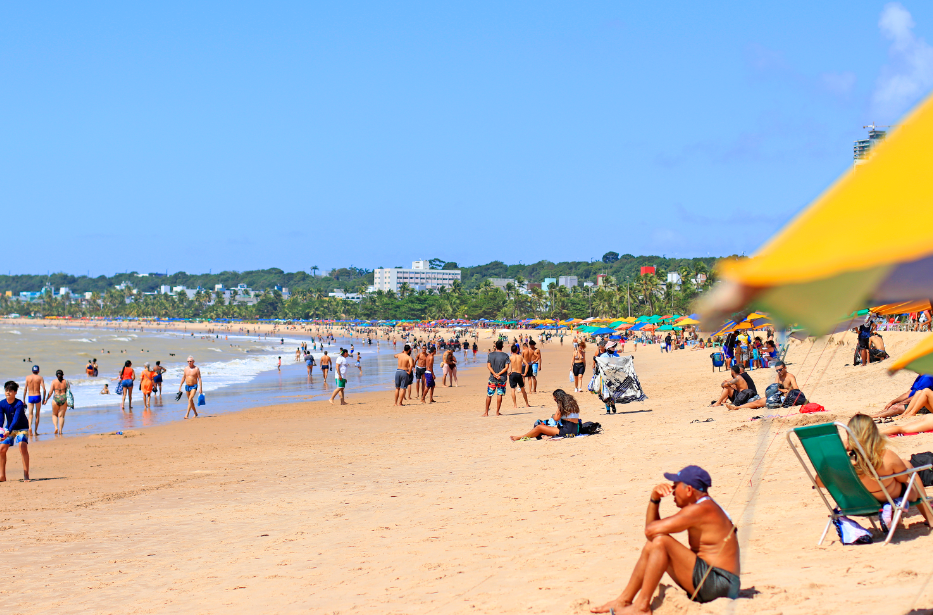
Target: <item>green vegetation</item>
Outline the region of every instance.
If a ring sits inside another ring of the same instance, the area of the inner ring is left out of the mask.
[[[452,318],[516,320],[529,317],[585,318],[591,316],[610,317],[673,312],[687,313],[696,297],[713,282],[712,259],[668,259],[607,253],[602,261],[554,263],[543,261],[530,265],[507,265],[497,261],[477,267],[462,267],[463,282],[440,292],[416,291],[403,284],[397,293],[379,291],[367,295],[358,303],[326,296],[336,287],[350,292],[365,290],[373,281],[373,272],[355,268],[337,268],[320,277],[303,272],[286,273],[279,269],[192,275],[182,272],[171,275],[139,277],[132,273],[92,278],[59,273],[48,276],[0,276],[0,290],[18,292],[46,289],[40,301],[25,303],[0,296],[0,313],[41,314],[47,316],[113,316],[179,318],[400,319],[412,320]],[[153,294],[161,285],[212,288],[219,283],[230,289],[241,283],[254,289],[255,304],[249,305],[232,300],[225,304],[222,296],[210,290],[199,290],[194,297]],[[577,275],[580,282],[596,279],[597,274],[606,274],[600,287],[552,287],[545,291],[532,287],[527,295],[518,291],[525,283],[565,275]],[[678,272],[684,282],[679,288],[663,284],[668,272]],[[50,288],[68,287],[76,300],[52,296]],[[489,283],[491,277],[516,279],[501,290]],[[456,264],[434,259],[431,266],[448,269],[457,268]],[[639,275],[640,266],[657,266],[657,274]],[[292,295],[287,300],[274,286],[288,287]],[[84,292],[93,292],[91,300],[84,300]],[[130,285],[121,290],[114,287],[126,282]]]

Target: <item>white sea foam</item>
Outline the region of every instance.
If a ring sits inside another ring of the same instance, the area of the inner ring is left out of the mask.
[[[79,339],[70,339],[67,341],[77,342],[88,343],[92,343],[97,340],[94,340],[86,338],[81,338]]]
[[[115,338],[111,338],[115,341],[119,341],[128,342],[133,341],[129,338],[125,337],[113,337]]]
[[[9,330],[4,332],[15,335],[21,335],[21,332],[17,330]]]

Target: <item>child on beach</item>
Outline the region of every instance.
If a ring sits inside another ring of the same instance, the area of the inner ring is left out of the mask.
[[[19,446],[22,459],[24,475],[24,482],[29,482],[29,468],[28,437],[30,424],[25,405],[22,401],[16,398],[18,384],[14,381],[6,381],[5,386],[5,399],[0,402],[0,412],[2,416],[0,423],[3,427],[0,442],[0,482],[6,482],[6,462],[8,449],[14,446]]]

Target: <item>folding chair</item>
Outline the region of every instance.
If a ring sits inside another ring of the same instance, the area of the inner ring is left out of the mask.
[[[863,447],[844,423],[836,422],[795,428],[787,433],[787,440],[830,513],[830,518],[817,545],[821,545],[831,525],[841,516],[868,516],[874,528],[874,517],[880,513],[884,504],[868,491],[858,476],[838,432],[839,427],[847,432],[849,442],[858,448],[860,453],[865,456]],[[872,468],[872,476],[877,482],[895,513],[884,544],[888,544],[892,538],[903,514],[912,506],[925,506],[928,512],[933,516],[928,497],[924,495],[922,483],[917,473],[931,468],[933,464],[929,464],[882,477]],[[896,505],[892,497],[882,484],[882,480],[910,474],[905,494],[916,485],[921,496],[916,500],[908,503],[905,497],[900,505]],[[796,434],[814,469],[837,506],[832,506],[791,439],[791,434]]]

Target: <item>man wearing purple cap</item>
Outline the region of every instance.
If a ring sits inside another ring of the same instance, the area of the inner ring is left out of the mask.
[[[728,515],[707,493],[711,483],[710,475],[700,467],[691,465],[676,473],[663,474],[674,485],[663,483],[653,488],[649,499],[645,532],[648,539],[627,586],[617,599],[590,610],[594,613],[649,613],[651,599],[665,571],[696,602],[706,603],[720,597],[738,598],[740,586],[740,565],[736,529]],[[661,499],[673,493],[676,507],[681,509],[678,513],[662,519],[659,513]],[[689,546],[685,546],[670,535],[687,530]]]

